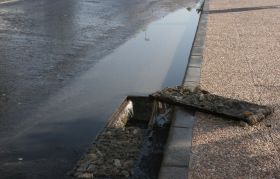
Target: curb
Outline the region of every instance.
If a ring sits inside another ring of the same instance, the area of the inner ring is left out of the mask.
[[[193,88],[197,87],[199,85],[200,81],[201,68],[203,60],[203,49],[204,51],[206,32],[207,28],[208,14],[203,12],[210,10],[209,9],[209,1],[205,0],[203,10],[201,14],[197,30],[193,44],[193,46],[189,57],[189,61],[187,66],[186,71],[183,82],[183,85],[188,87]]]
[[[166,147],[165,148],[164,155],[161,167],[159,174],[159,179],[174,179],[172,178],[184,179],[189,178],[189,167],[191,163],[191,156],[192,138],[193,126],[195,122],[195,111],[186,110],[179,107],[175,107],[174,111],[174,115],[167,141]],[[191,52],[188,58],[188,62],[183,80],[182,85],[187,86],[191,88],[195,88],[199,85],[200,81],[201,68],[203,60],[203,52],[205,41],[206,32],[208,16],[204,11],[208,11],[209,7],[209,3],[208,0],[200,1],[201,5],[200,10],[202,10],[199,21]]]

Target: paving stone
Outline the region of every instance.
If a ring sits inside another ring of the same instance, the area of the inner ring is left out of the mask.
[[[207,18],[203,18],[205,19],[200,19],[199,23],[202,24],[207,23]]]
[[[199,29],[202,29],[206,31],[207,26],[207,22],[203,22],[205,23],[200,23],[199,25]]]
[[[199,24],[199,28],[198,28],[197,32],[206,32],[207,30],[206,26],[207,28],[207,24]],[[198,37],[202,37],[204,40],[205,36],[200,36]],[[195,35],[199,36],[197,34]]]
[[[205,41],[206,31],[204,28],[199,28],[197,32],[196,33],[196,37],[200,37],[204,39]]]
[[[203,37],[203,40],[205,40],[206,34],[207,32],[203,30],[199,30],[198,32],[197,30],[197,36],[202,37]]]
[[[191,54],[192,52],[192,55],[202,55],[203,51],[203,47],[193,47],[192,50]]]
[[[199,24],[198,31],[200,30],[207,31],[207,26],[206,26],[203,24]]]
[[[188,63],[189,67],[201,67],[203,59],[202,60],[202,56],[191,56],[189,61],[189,65]]]
[[[208,14],[202,14],[200,18],[200,20],[207,20],[208,18]]]
[[[202,37],[198,37],[195,39],[194,46],[196,46],[203,47],[204,45],[204,39]]]
[[[204,39],[204,37],[201,37],[197,36],[196,35],[195,42],[203,41]]]
[[[207,22],[206,21],[202,21],[201,23],[200,21],[200,26],[203,27],[207,26]]]
[[[185,127],[191,128],[193,127],[194,119],[194,112],[189,110],[187,110],[181,107],[176,107],[175,110],[174,116],[174,120],[172,124],[173,127],[183,127],[187,128]]]
[[[206,31],[202,30],[198,30],[196,35],[201,37],[205,37],[206,33]]]
[[[193,67],[189,67],[187,70],[186,78],[185,81],[189,81],[198,82],[200,81],[200,76],[201,68]]]
[[[171,127],[171,128],[166,146],[163,162],[163,166],[183,166],[187,167],[189,162],[191,148],[192,132],[192,128],[183,128]]]
[[[184,167],[169,167],[165,166],[163,167],[162,167],[158,178],[161,179],[187,179],[188,175],[188,168]]]
[[[198,85],[199,87],[199,82],[186,81],[185,80],[183,85],[188,87],[190,89],[195,89]]]

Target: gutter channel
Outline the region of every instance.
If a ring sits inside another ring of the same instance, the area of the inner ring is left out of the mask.
[[[191,155],[192,139],[193,127],[195,123],[195,115],[196,111],[183,109],[180,107],[175,107],[172,122],[164,152],[164,155],[158,179],[179,178],[190,178],[189,173],[189,167],[191,164]],[[187,59],[188,60],[185,74],[182,82],[182,86],[185,86],[191,89],[193,89],[199,86],[200,80],[201,68],[203,60],[203,51],[205,43],[206,31],[207,26],[208,14],[204,12],[209,10],[209,4],[208,0],[200,0],[196,6],[197,11],[201,13],[198,24],[190,55]]]
[[[192,131],[195,120],[195,110],[186,110],[176,106],[172,107],[170,115],[165,115],[164,119],[171,118],[167,120],[166,125],[161,126],[159,122],[162,118],[161,114],[163,111],[164,104],[158,104],[161,110],[152,110],[151,120],[146,116],[138,115],[147,113],[146,108],[149,109],[151,105],[147,97],[132,97],[127,97],[111,117],[108,124],[102,132],[100,132],[95,141],[88,151],[78,162],[72,171],[69,172],[69,175],[75,178],[106,178],[110,177],[133,178],[158,178],[162,179],[169,178],[188,178],[188,172],[191,153]],[[202,56],[204,45],[204,40],[206,32],[207,14],[203,14],[203,8],[209,4],[203,0],[199,0],[194,8],[200,17],[196,23],[196,32],[192,44],[190,55],[186,58],[187,62],[187,66],[185,72],[181,85],[186,86],[190,88],[194,88],[199,85],[200,75],[200,70],[202,63]],[[134,148],[130,151],[121,150],[122,143],[128,142],[125,138],[129,139],[130,145],[126,144],[127,149]],[[139,119],[144,119],[150,121],[148,125],[143,125],[139,123]],[[130,137],[140,139],[136,141],[131,141]],[[110,169],[112,161],[116,167]],[[150,167],[158,162],[158,167]],[[103,163],[106,167],[99,166]],[[147,102],[139,102],[143,100]],[[123,158],[120,156],[128,156]],[[158,105],[153,104],[154,107]],[[127,167],[129,161],[129,167]],[[139,152],[140,156],[137,155]]]

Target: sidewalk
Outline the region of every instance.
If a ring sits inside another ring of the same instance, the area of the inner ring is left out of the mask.
[[[273,115],[266,119],[258,125],[252,127],[232,121],[222,119],[218,117],[200,113],[196,113],[196,122],[193,129],[192,150],[189,172],[189,178],[280,178],[280,62],[280,0],[210,0],[209,5],[208,18],[205,46],[203,54],[203,62],[201,71],[200,84],[202,88],[216,94],[232,98],[244,100],[260,104],[273,106],[275,111]]]

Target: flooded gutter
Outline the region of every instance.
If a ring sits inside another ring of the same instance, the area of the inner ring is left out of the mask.
[[[156,178],[159,171],[167,136],[170,125],[173,112],[173,106],[163,103],[154,101],[146,97],[131,96],[126,98],[112,115],[107,125],[103,131],[99,133],[95,141],[86,154],[78,163],[72,174],[76,178]]]
[[[177,128],[183,128],[175,124],[180,112],[178,108],[164,103],[153,101],[147,97],[131,96],[126,98],[112,115],[103,131],[100,132],[95,141],[71,173],[72,176],[76,178],[153,178],[164,177],[163,173],[167,166],[171,167],[170,164],[166,163],[168,156],[174,152],[173,146],[174,138],[173,134],[177,132]],[[193,122],[190,122],[187,127],[188,131],[183,133],[187,136],[182,137],[191,140],[191,134],[189,129],[191,129]],[[199,16],[203,5],[203,1],[199,1],[195,8]],[[180,167],[187,167],[188,161],[185,154],[183,157],[179,156],[186,165],[180,165]],[[195,23],[197,34],[197,26],[198,22]],[[188,64],[189,55],[186,59]],[[188,112],[192,116],[192,112]],[[185,152],[185,148],[181,148]],[[179,137],[178,139],[183,139]]]

